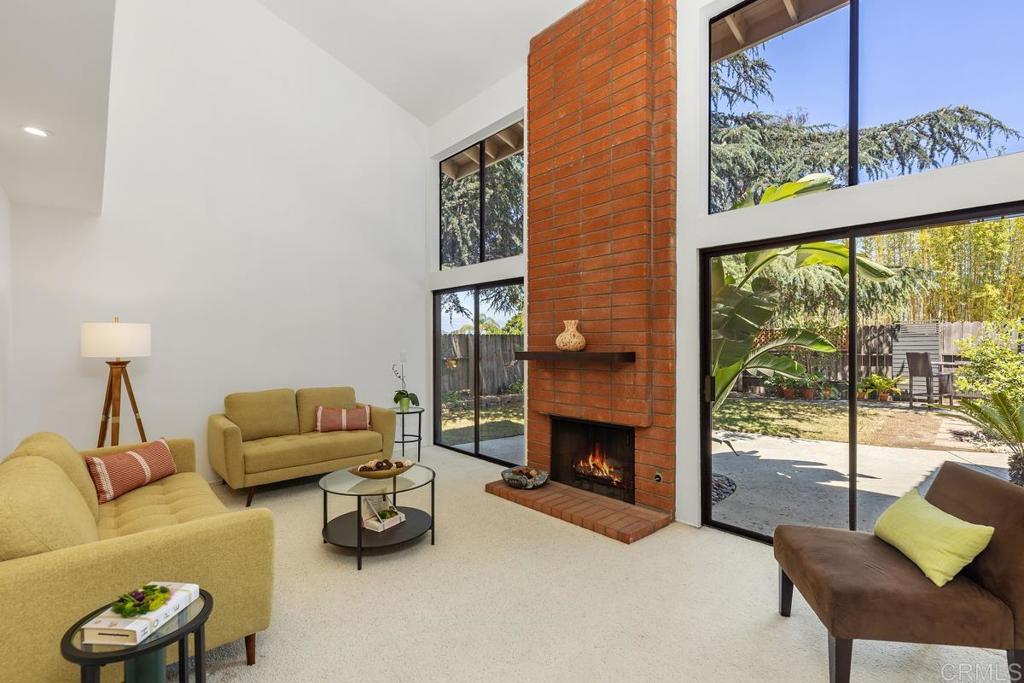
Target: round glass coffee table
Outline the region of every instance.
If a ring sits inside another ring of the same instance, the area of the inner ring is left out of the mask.
[[[434,491],[435,471],[426,466],[416,463],[412,468],[395,477],[383,479],[367,479],[343,469],[326,475],[320,479],[319,485],[323,492],[323,541],[341,547],[355,549],[357,553],[357,569],[361,570],[363,549],[387,547],[412,541],[430,531],[432,546],[435,542]],[[369,496],[390,496],[392,504],[407,518],[395,526],[380,532],[363,528],[362,522],[363,498]],[[397,504],[397,494],[421,488],[430,485],[430,512]],[[328,494],[356,498],[356,510],[328,520]]]
[[[188,635],[194,635],[195,683],[202,683],[206,680],[204,663],[205,647],[204,626],[213,608],[213,597],[206,591],[200,588],[200,596],[187,607],[157,629],[138,645],[105,644],[101,645],[91,645],[82,643],[82,627],[110,606],[106,605],[83,617],[66,632],[61,641],[61,652],[64,658],[81,667],[81,682],[86,683],[99,683],[101,666],[124,661],[126,683],[147,683],[166,680],[165,647],[178,643],[179,667],[179,682],[184,683],[188,682]]]

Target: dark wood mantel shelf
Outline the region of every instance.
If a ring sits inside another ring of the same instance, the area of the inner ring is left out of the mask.
[[[592,362],[632,363],[636,363],[636,353],[632,351],[598,352],[594,351],[581,351],[577,352],[567,351],[515,351],[515,358],[519,360],[573,362],[577,363]]]

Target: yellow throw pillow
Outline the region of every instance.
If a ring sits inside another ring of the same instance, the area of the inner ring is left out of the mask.
[[[879,518],[875,527],[875,535],[898,550],[917,565],[932,582],[941,587],[951,580],[980,553],[987,547],[994,532],[994,527],[969,523],[945,512],[922,498],[916,489],[912,489],[887,509]]]

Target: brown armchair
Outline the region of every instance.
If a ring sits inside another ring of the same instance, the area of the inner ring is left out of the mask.
[[[849,683],[853,640],[859,639],[1006,649],[1012,681],[1024,673],[1024,489],[989,475],[949,461],[943,465],[925,498],[935,506],[967,522],[992,526],[996,529],[988,547],[952,581],[940,588],[933,583],[904,555],[872,534],[836,529],[782,525],[775,530],[774,551],[780,570],[780,615],[789,617],[794,584],[828,630],[830,683]]]

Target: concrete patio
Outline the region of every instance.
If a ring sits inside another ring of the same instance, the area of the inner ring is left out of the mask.
[[[848,524],[848,447],[847,443],[766,436],[733,432],[714,432],[717,438],[729,440],[738,453],[734,454],[725,444],[713,443],[713,472],[730,477],[736,484],[736,491],[713,507],[712,519],[768,535],[780,524],[812,524],[845,528]],[[925,492],[939,467],[948,460],[973,465],[1002,478],[1008,478],[1007,458],[1005,453],[936,449],[932,450],[860,445],[858,449],[857,506],[858,529],[870,531],[881,512],[914,486]]]

